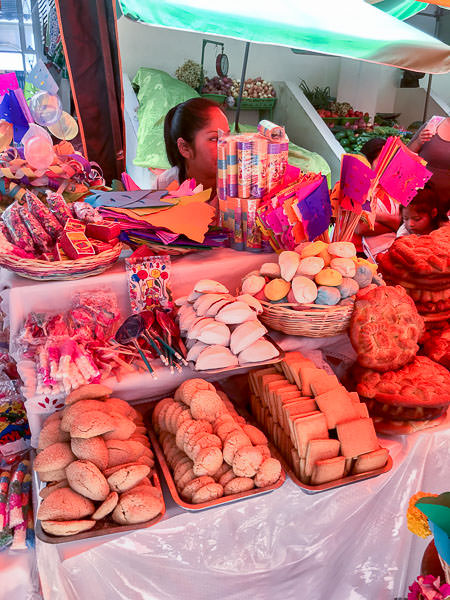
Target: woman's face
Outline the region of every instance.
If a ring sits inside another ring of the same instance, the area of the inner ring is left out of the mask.
[[[432,223],[432,216],[426,213],[419,212],[412,207],[403,207],[402,214],[403,222],[406,228],[410,234],[420,235],[424,235],[429,233],[433,230]]]
[[[186,161],[186,170],[187,176],[195,178],[197,183],[202,183],[205,189],[210,187],[214,187],[216,182],[217,158],[217,149],[218,131],[220,130],[227,134],[229,133],[229,126],[225,114],[218,108],[212,108],[209,112],[209,119],[207,125],[196,132],[193,142],[186,149],[186,155],[184,154]]]

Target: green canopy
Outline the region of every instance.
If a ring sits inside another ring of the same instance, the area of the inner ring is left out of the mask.
[[[371,4],[375,5],[379,9],[398,19],[405,20],[415,15],[425,9],[429,4],[415,0],[366,0]]]
[[[450,72],[450,47],[445,44],[397,19],[362,0],[279,0],[265,4],[258,0],[144,0],[119,0],[124,15],[132,19],[152,25],[168,28],[234,38],[254,43],[269,44],[369,61],[411,70],[436,74]]]

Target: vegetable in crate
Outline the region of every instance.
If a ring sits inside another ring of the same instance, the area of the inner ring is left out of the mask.
[[[177,68],[175,75],[178,80],[182,81],[191,87],[196,89],[200,86],[201,80],[201,66],[193,60],[187,60],[183,65]]]

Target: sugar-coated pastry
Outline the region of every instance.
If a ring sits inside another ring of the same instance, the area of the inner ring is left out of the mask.
[[[202,450],[209,447],[216,447],[220,449],[222,448],[222,444],[221,440],[217,435],[205,433],[199,438],[194,440],[193,444],[192,457],[194,461],[196,460]]]
[[[257,320],[248,321],[237,326],[235,330],[232,332],[230,340],[230,348],[232,353],[236,355],[256,341],[267,333],[267,329]]]
[[[213,476],[221,466],[223,462],[223,455],[220,449],[216,447],[207,447],[209,448],[202,449],[196,456],[193,469],[196,476],[206,475]]]
[[[57,482],[48,483],[39,493],[39,496],[43,499],[45,499],[51,493],[56,489],[65,488],[69,488],[68,482],[65,478],[64,480]]]
[[[296,273],[298,275],[315,275],[321,271],[325,265],[324,259],[319,256],[312,256],[301,259]]]
[[[195,364],[195,370],[201,370],[216,369],[237,366],[238,362],[237,357],[231,352],[229,348],[221,345],[211,345],[206,347],[200,351]]]
[[[113,491],[107,497],[103,502],[92,515],[92,519],[97,520],[104,518],[114,510],[119,500],[119,496],[117,492]]]
[[[80,494],[92,500],[104,501],[109,494],[110,490],[107,480],[97,467],[92,462],[85,460],[76,460],[66,467],[66,477],[71,488]]]
[[[280,277],[281,273],[280,265],[278,263],[274,262],[269,262],[271,263],[264,263],[260,268],[259,273],[262,277],[266,276],[270,278],[275,278]]]
[[[354,276],[355,281],[356,281],[361,289],[367,286],[371,283],[373,275],[372,271],[369,266],[362,264],[364,265],[358,265],[356,272]]]
[[[327,249],[329,254],[337,257],[344,258],[350,258],[356,255],[356,248],[352,242],[334,242],[329,244]]]
[[[65,469],[58,469],[60,470],[48,471],[38,471],[40,480],[44,482],[59,482],[65,480],[66,476]]]
[[[176,484],[178,489],[181,491],[192,481],[197,477],[195,473],[192,464],[192,467],[187,470],[178,480]]]
[[[199,378],[192,378],[183,382],[177,389],[174,396],[175,400],[179,400],[183,402],[189,406],[192,398],[195,393],[200,390],[208,390],[215,391],[214,386],[209,382],[203,379]]]
[[[227,473],[228,473],[232,470],[230,466],[226,463],[224,461],[222,465],[219,469],[215,474],[214,477],[215,481],[219,482],[220,478]]]
[[[78,417],[76,422],[71,424],[70,431],[71,437],[82,438],[88,438],[104,434],[113,430],[116,426],[116,422],[111,415],[101,411],[94,410],[81,413]]]
[[[47,471],[57,471],[66,468],[75,458],[75,457],[71,450],[70,444],[66,442],[58,442],[48,446],[39,453],[36,457],[33,464],[33,469],[39,472],[39,473]]]
[[[120,469],[108,477],[107,480],[111,490],[120,493],[124,492],[132,488],[149,475],[150,471],[149,467],[145,465],[136,465],[121,469]]]
[[[278,481],[280,477],[281,473],[281,464],[277,459],[273,458],[266,458],[262,463],[259,468],[254,479],[255,485],[260,488],[272,485]]]
[[[163,503],[162,499],[157,497],[149,490],[142,488],[136,490],[131,490],[127,493],[120,496],[118,503],[112,514],[112,519],[119,524],[133,524],[146,522],[156,517],[163,510]]]
[[[223,446],[223,460],[232,467],[233,464],[234,456],[237,451],[242,447],[251,445],[250,438],[242,430],[231,431],[225,439]]]
[[[304,246],[301,251],[301,258],[305,258],[311,256],[318,256],[323,250],[327,248],[327,244],[324,242],[319,240],[319,241],[312,242]]]
[[[254,488],[255,486],[253,479],[249,477],[235,477],[227,483],[224,487],[224,495],[229,495],[242,493],[250,490]]]
[[[201,293],[228,293],[228,289],[222,284],[216,281],[207,279],[204,279],[197,282],[194,287],[194,292]]]
[[[194,423],[195,423],[195,420],[191,419],[187,419],[178,427],[175,438],[176,446],[181,450],[185,449],[184,448],[184,436],[188,428]]]
[[[73,535],[92,529],[95,525],[97,521],[93,520],[73,520],[69,521],[51,520],[45,520],[41,521],[42,529],[47,533],[57,536],[68,536]]]
[[[220,414],[227,412],[224,403],[215,391],[205,390],[207,391],[202,390],[193,395],[190,407],[191,413],[194,419],[201,420],[205,420],[213,423]]]
[[[353,279],[348,277],[343,277],[342,283],[337,287],[340,293],[341,298],[344,299],[357,294],[359,290],[359,286],[357,282]]]
[[[243,294],[255,295],[259,292],[264,288],[266,282],[265,278],[259,275],[253,275],[248,277],[243,280],[241,289]]]
[[[70,440],[70,436],[68,432],[63,431],[60,426],[61,419],[55,419],[47,423],[42,429],[39,436],[38,449],[41,450],[55,443],[60,442],[66,442]]]
[[[238,356],[239,364],[253,363],[272,359],[279,355],[279,352],[274,345],[264,338],[260,338],[244,350],[240,352]]]
[[[108,450],[104,439],[100,435],[89,439],[75,438],[71,438],[71,449],[76,458],[89,460],[92,462],[102,471],[107,468],[109,459]]]
[[[216,314],[215,319],[220,322],[228,324],[239,324],[256,318],[256,313],[246,302],[236,301],[226,305]]]
[[[290,283],[281,278],[273,279],[266,284],[264,288],[264,293],[267,300],[272,301],[277,301],[282,299],[286,297],[291,287]]]
[[[201,488],[192,495],[192,504],[199,504],[213,501],[214,500],[223,496],[223,487],[217,482],[207,484]]]
[[[236,478],[236,476],[233,470],[230,466],[227,465],[229,470],[222,474],[218,480],[219,483],[224,487],[232,480]]]
[[[189,441],[190,437],[195,433],[197,433],[201,431],[205,431],[212,434],[212,427],[210,422],[206,420],[194,420],[187,428],[184,435],[183,440],[183,451],[185,446]]]
[[[181,492],[182,497],[189,502],[192,502],[192,498],[193,494],[197,492],[201,488],[210,483],[214,483],[215,482],[213,478],[209,476],[201,476],[190,481]]]
[[[264,433],[254,426],[249,424],[242,425],[243,430],[250,439],[253,445],[256,446],[263,445],[267,445],[268,441]]]
[[[337,257],[332,259],[330,265],[331,268],[339,272],[344,277],[350,278],[355,276],[356,270],[356,266],[354,261],[350,258],[341,258]]]
[[[292,285],[292,292],[294,296],[295,301],[301,304],[313,303],[317,296],[317,287],[315,283],[310,279],[302,275],[299,275],[293,278]]]
[[[279,254],[278,260],[280,268],[281,278],[288,282],[292,280],[292,279],[296,273],[300,261],[300,257],[298,253],[293,251],[284,251]]]
[[[174,480],[177,485],[182,476],[186,474],[193,466],[193,461],[187,457],[183,458],[185,459],[181,459],[175,467],[173,472],[173,476]]]
[[[321,285],[323,286],[319,286],[318,291],[317,297],[315,303],[322,305],[329,305],[329,306],[338,304],[341,298],[340,292],[338,287],[333,287],[327,286]]]
[[[91,515],[95,510],[95,506],[92,501],[74,491],[68,487],[62,487],[52,491],[40,504],[37,514],[37,518],[41,520],[66,520],[81,519]]]
[[[253,296],[249,294],[244,294],[237,296],[236,300],[244,302],[248,304],[251,308],[255,310],[257,314],[261,314],[263,312],[263,308],[259,301]]]
[[[217,429],[217,436],[224,442],[226,438],[231,431],[240,431],[241,429],[240,425],[233,420],[230,422],[226,422],[221,424]]]
[[[133,420],[120,413],[116,412],[112,412],[110,415],[113,421],[114,425],[114,429],[110,431],[103,434],[105,440],[110,439],[121,439],[125,440],[130,438],[136,430],[136,425]]]
[[[104,398],[112,394],[112,389],[102,384],[86,384],[74,390],[66,397],[65,401],[65,405],[69,407],[69,405],[84,399],[97,399]]]
[[[78,420],[79,415],[88,410],[97,410],[107,412],[109,412],[108,406],[103,401],[92,399],[84,399],[65,407],[63,411],[60,426],[62,431],[69,432],[72,425],[74,423]]]
[[[315,276],[315,280],[318,285],[331,286],[339,286],[342,282],[342,276],[339,272],[334,269],[327,267]]]
[[[263,461],[263,456],[260,450],[252,445],[244,446],[237,450],[234,456],[232,466],[234,473],[239,477],[252,477],[255,475]]]
[[[108,450],[109,459],[108,464],[109,467],[114,466],[135,460],[144,454],[145,448],[141,443],[129,440],[107,440],[106,443]]]

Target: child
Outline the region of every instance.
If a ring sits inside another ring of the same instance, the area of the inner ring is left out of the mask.
[[[439,213],[439,198],[429,186],[419,191],[408,206],[401,206],[400,210],[403,222],[397,232],[397,237],[413,234],[418,235],[426,235],[439,228],[447,219]]]

